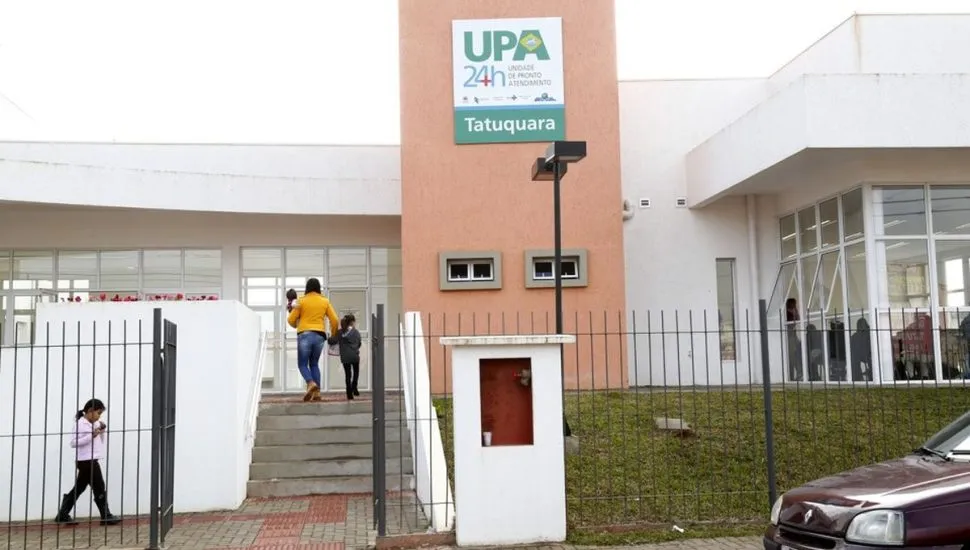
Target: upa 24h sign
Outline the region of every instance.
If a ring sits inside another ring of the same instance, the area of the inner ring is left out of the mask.
[[[466,20],[453,21],[453,72],[455,144],[467,144],[555,141],[565,139],[565,122],[562,26],[561,18]]]

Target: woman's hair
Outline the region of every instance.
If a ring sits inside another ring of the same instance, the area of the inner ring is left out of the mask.
[[[352,314],[348,314],[344,317],[347,321],[348,325],[355,323],[356,319],[354,315]]]
[[[76,413],[76,420],[78,420],[87,413],[91,411],[104,411],[106,408],[104,404],[101,400],[96,398],[88,400],[84,405],[83,408]]]
[[[343,333],[347,331],[349,327],[348,317],[344,316],[340,321],[340,332]]]
[[[286,295],[285,295],[287,300],[291,301],[295,301],[298,297],[297,293],[294,289],[290,288],[292,289],[287,290]]]
[[[320,294],[322,294],[322,287],[319,279],[311,277],[312,278],[307,279],[305,290],[305,295],[313,292]]]

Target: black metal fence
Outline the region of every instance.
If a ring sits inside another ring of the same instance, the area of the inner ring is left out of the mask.
[[[715,312],[567,313],[565,331],[577,341],[564,347],[564,409],[573,437],[567,438],[566,476],[567,516],[571,528],[765,521],[774,496],[816,478],[906,454],[970,407],[967,385],[969,332],[959,329],[967,312],[871,311],[832,315],[823,312],[798,315],[763,309],[727,319]],[[550,334],[555,326],[552,314],[510,314],[422,315],[422,335],[398,329],[407,319],[373,325],[389,327],[380,341],[386,354],[399,353],[406,341],[402,371],[425,351],[431,375],[431,391],[419,392],[413,378],[402,377],[413,399],[394,399],[375,392],[386,431],[413,432],[416,422],[437,427],[443,444],[449,482],[454,483],[450,352],[438,342],[444,336]],[[388,440],[386,448],[403,447],[381,456],[388,471],[399,472],[401,492],[383,486],[388,522],[426,523],[429,506],[444,501],[418,502],[412,492],[411,445]],[[421,415],[415,401],[429,403],[435,414]]]
[[[0,547],[12,549],[131,547],[161,548],[172,522],[174,414],[177,326],[161,317],[161,309],[155,309],[153,322],[82,322],[37,326],[31,342],[0,348],[0,473]],[[93,447],[87,445],[78,427],[77,413],[93,399],[105,404],[104,415],[91,424],[104,430]],[[87,458],[87,452],[95,452],[99,467],[78,468],[78,461]]]

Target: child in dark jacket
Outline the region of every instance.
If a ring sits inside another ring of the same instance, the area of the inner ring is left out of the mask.
[[[355,316],[347,313],[340,322],[340,331],[329,340],[330,345],[338,345],[340,358],[345,374],[346,391],[348,400],[353,400],[355,396],[359,396],[358,385],[360,366],[360,348],[362,344],[361,336],[355,325]]]

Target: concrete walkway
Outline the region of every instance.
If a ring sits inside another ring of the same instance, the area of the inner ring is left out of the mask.
[[[337,550],[370,548],[374,546],[373,509],[371,495],[321,495],[308,497],[248,499],[240,509],[230,512],[179,515],[165,541],[165,547],[175,550]],[[146,548],[149,534],[147,519],[125,520],[120,526],[104,527],[95,524],[84,523],[74,528],[59,528],[52,524],[0,525],[0,548],[14,550],[97,549]],[[402,504],[394,508],[388,507],[388,529],[390,534],[424,533],[427,525],[412,496],[396,494],[393,502]]]
[[[165,542],[166,548],[173,550],[345,550],[373,548],[375,541],[371,495],[322,495],[307,497],[248,499],[240,509],[230,512],[179,515]],[[119,526],[107,527],[84,523],[74,528],[62,528],[49,524],[8,525],[0,524],[0,548],[15,550],[99,549],[106,550],[146,548],[148,541],[148,523],[146,519],[131,519]],[[403,493],[390,499],[387,513],[389,535],[421,534],[427,532],[427,524],[412,495]],[[761,540],[757,537],[730,539],[694,540],[630,547],[645,550],[761,550]],[[557,550],[578,550],[576,546],[564,545],[530,547]]]

